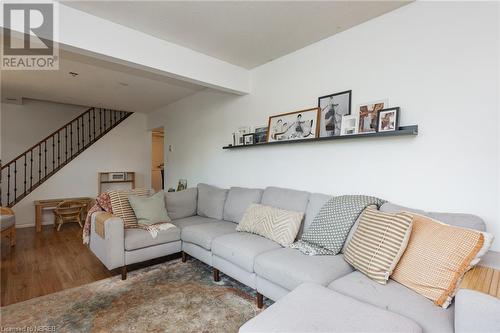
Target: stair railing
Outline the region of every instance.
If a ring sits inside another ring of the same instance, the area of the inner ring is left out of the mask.
[[[0,181],[0,206],[11,207],[21,200],[73,159],[132,114],[132,112],[121,111],[92,107],[87,110],[6,164],[1,166]]]

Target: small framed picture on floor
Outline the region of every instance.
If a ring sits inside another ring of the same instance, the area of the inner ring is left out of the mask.
[[[394,107],[380,110],[378,114],[377,132],[388,132],[397,130],[399,127],[399,117],[400,107]]]

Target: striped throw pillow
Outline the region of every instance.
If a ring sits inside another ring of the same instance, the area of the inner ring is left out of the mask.
[[[110,198],[112,210],[114,215],[123,219],[125,228],[137,228],[139,225],[135,214],[129,202],[129,196],[132,195],[142,197],[146,197],[150,195],[150,190],[146,189],[137,189],[128,191],[122,190],[114,190],[108,192]]]
[[[431,300],[437,305],[445,308],[449,306],[463,276],[476,260],[480,251],[484,254],[491,243],[491,235],[474,230],[448,225],[422,215],[412,214],[414,219],[413,230],[406,251],[397,265],[391,278]]]
[[[406,248],[412,228],[412,215],[405,213],[392,214],[381,212],[375,209],[368,207],[363,212],[359,220],[359,224],[348,244],[344,256],[345,260],[361,272],[377,282],[385,285],[391,274]]]
[[[257,204],[251,204],[247,209],[236,229],[238,231],[254,233],[274,241],[283,246],[289,246],[295,239],[299,231],[304,214],[300,212],[290,211],[268,206]]]

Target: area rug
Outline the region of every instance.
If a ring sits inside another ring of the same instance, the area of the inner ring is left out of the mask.
[[[117,276],[79,287],[40,297],[0,308],[2,332],[25,327],[28,331],[44,329],[51,332],[237,332],[240,326],[260,312],[255,303],[255,291],[222,274],[220,282],[213,282],[210,267],[194,259],[184,263],[177,260],[130,272],[124,282]]]

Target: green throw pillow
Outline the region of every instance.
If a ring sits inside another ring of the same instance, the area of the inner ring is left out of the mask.
[[[131,195],[129,197],[129,202],[136,216],[139,225],[150,225],[162,222],[170,222],[171,220],[168,215],[165,205],[164,192],[160,190],[159,192],[149,197],[142,197]]]

